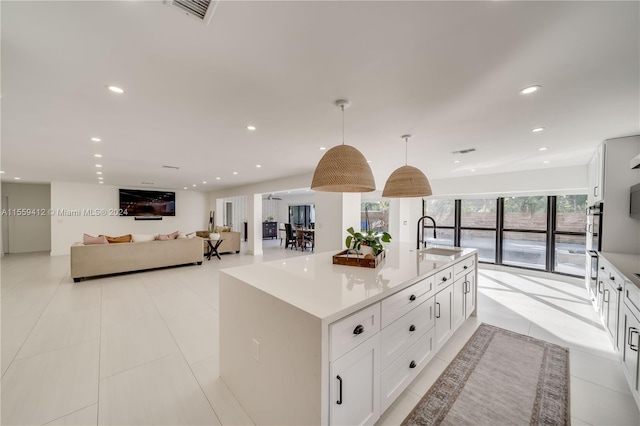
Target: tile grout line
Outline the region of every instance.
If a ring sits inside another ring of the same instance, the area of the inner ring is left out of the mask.
[[[98,355],[98,362],[97,383],[96,420],[96,425],[100,424],[99,423],[100,403],[100,393],[101,359],[102,329],[103,298],[104,286],[101,282],[100,291],[100,309],[99,332]]]

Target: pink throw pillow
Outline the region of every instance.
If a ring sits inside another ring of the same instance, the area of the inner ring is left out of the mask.
[[[96,237],[87,234],[83,234],[83,244],[87,245],[96,244],[109,244],[107,238],[103,235]]]
[[[179,231],[176,231],[168,235],[169,239],[177,239],[180,233]]]
[[[165,241],[170,239],[171,238],[167,235],[159,234],[156,238],[156,240],[161,241]]]

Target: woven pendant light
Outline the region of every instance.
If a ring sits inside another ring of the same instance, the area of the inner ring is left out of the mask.
[[[362,153],[352,146],[344,144],[344,109],[349,106],[349,102],[344,100],[339,100],[335,103],[341,108],[343,115],[343,143],[328,150],[320,160],[315,170],[311,185],[311,189],[318,191],[329,192],[370,192],[375,190],[375,181],[370,167],[366,159]]]
[[[422,171],[415,167],[407,165],[407,146],[410,135],[403,135],[402,138],[405,139],[405,165],[395,170],[386,181],[382,196],[392,198],[417,197],[432,196],[432,190],[429,181]]]

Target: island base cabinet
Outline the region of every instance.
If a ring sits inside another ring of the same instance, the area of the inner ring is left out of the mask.
[[[640,322],[627,306],[623,302],[622,309],[621,321],[623,325],[622,329],[623,333],[622,339],[623,345],[621,349],[622,360],[627,379],[636,400],[639,400],[639,362],[640,330]]]
[[[465,306],[466,292],[467,282],[465,277],[461,277],[453,283],[453,290],[452,325],[453,329],[455,329],[464,322],[466,318],[465,311]]]
[[[415,343],[382,373],[381,386],[381,400],[382,412],[384,412],[414,379],[433,357],[435,348],[434,341],[434,329],[432,328]]]
[[[329,419],[331,425],[372,425],[379,419],[381,411],[380,406],[380,335],[376,334],[343,356],[330,364],[330,408]]]
[[[476,299],[477,295],[476,284],[476,276],[475,271],[466,275],[465,280],[466,280],[464,290],[465,288],[465,318],[469,318],[476,310]]]
[[[440,348],[449,338],[453,332],[452,310],[453,304],[453,286],[449,284],[449,286],[435,295],[435,330],[436,348]]]

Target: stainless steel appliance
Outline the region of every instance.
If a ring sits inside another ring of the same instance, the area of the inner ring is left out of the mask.
[[[597,284],[598,262],[598,252],[602,249],[601,245],[602,241],[602,225],[603,203],[597,203],[587,209],[586,242],[586,258],[585,285],[589,293],[590,298],[595,304],[597,300]]]

